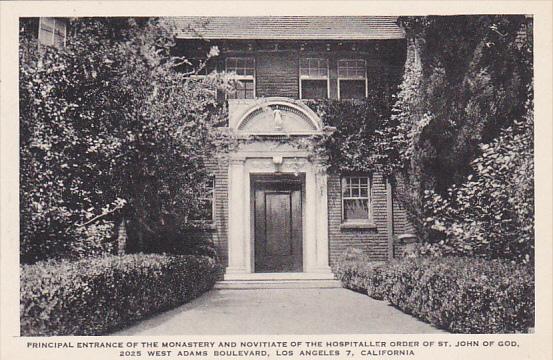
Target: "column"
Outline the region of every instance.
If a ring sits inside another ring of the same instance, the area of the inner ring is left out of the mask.
[[[304,272],[316,272],[317,261],[316,234],[317,219],[316,206],[317,196],[315,176],[311,165],[306,171],[305,186],[305,210],[304,249],[304,254],[303,258],[304,262]]]
[[[226,270],[225,279],[230,275],[235,274],[242,274],[247,272],[245,253],[245,246],[244,241],[245,237],[244,230],[245,207],[244,200],[244,178],[245,158],[235,157],[231,157],[229,167],[229,189],[228,194],[229,198],[228,211],[228,266]]]
[[[328,234],[328,211],[327,188],[327,176],[326,169],[319,164],[315,164],[314,167],[317,190],[317,227],[316,231],[317,247],[317,271],[330,273],[331,272],[329,264],[329,254],[328,247],[329,249]]]

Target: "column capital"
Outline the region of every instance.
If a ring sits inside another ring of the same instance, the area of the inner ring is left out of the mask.
[[[230,165],[244,165],[244,164],[246,160],[246,156],[234,154],[229,157],[229,161]]]

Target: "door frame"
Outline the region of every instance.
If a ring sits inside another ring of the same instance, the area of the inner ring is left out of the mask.
[[[255,248],[256,244],[255,233],[255,221],[256,215],[255,196],[256,184],[262,184],[275,183],[279,184],[292,183],[299,184],[301,189],[301,256],[301,272],[305,271],[306,253],[305,255],[306,237],[305,214],[306,190],[306,174],[304,173],[279,172],[279,173],[272,172],[272,173],[249,173],[250,193],[250,228],[251,260],[251,265],[252,273],[263,274],[266,272],[256,272],[255,267]]]
[[[253,142],[246,147],[229,155],[228,180],[228,213],[226,241],[227,255],[227,265],[224,276],[224,280],[265,280],[288,279],[334,279],[329,263],[328,219],[327,176],[323,162],[310,158],[309,152],[290,147],[285,144],[274,145],[269,146],[264,142]],[[305,174],[305,179],[303,233],[303,272],[293,273],[254,273],[253,235],[251,225],[251,199],[250,195],[251,187],[250,181],[251,175],[262,174],[278,174],[276,173]]]

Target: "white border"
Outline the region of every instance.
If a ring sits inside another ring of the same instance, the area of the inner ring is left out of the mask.
[[[422,359],[446,357],[487,360],[491,357],[506,359],[530,359],[549,360],[553,358],[552,345],[552,318],[551,314],[552,292],[552,180],[553,176],[551,139],[553,119],[551,90],[552,78],[552,1],[404,1],[376,1],[372,2],[350,1],[329,1],[233,2],[229,1],[175,2],[84,1],[66,2],[5,2],[0,2],[1,60],[0,64],[1,88],[0,105],[1,114],[0,129],[0,196],[1,202],[0,225],[1,282],[0,301],[1,320],[0,359],[72,359],[78,356],[81,360],[90,359],[115,359],[114,352],[57,350],[31,351],[25,347],[24,339],[18,338],[19,308],[18,252],[19,245],[18,186],[18,98],[17,47],[18,16],[153,16],[204,15],[415,15],[444,14],[533,14],[535,23],[535,97],[536,199],[536,285],[537,312],[535,334],[489,335],[446,335],[447,340],[516,340],[520,347],[506,348],[441,349],[437,347],[419,350],[408,359]],[[444,337],[436,335],[350,335],[291,336],[282,334],[277,337],[257,336],[204,337],[186,336],[189,340],[265,340],[269,339],[288,340],[375,340],[436,341]],[[182,340],[183,336],[169,336],[161,338],[129,337],[112,337],[108,340],[137,341],[166,339]],[[48,340],[67,340],[72,338],[54,337]]]

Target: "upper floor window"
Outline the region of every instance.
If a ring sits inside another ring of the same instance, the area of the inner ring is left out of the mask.
[[[371,179],[367,176],[347,176],[342,178],[342,217],[344,223],[372,223],[371,198]]]
[[[65,46],[67,33],[67,24],[66,19],[57,18],[49,17],[41,17],[39,20],[38,40],[40,44],[61,48]]]
[[[228,57],[225,62],[225,70],[230,73],[234,73],[236,81],[234,91],[228,94],[228,98],[233,99],[251,99],[255,98],[255,59],[251,57]]]
[[[300,61],[300,98],[305,99],[314,99],[327,98],[329,89],[328,83],[329,79],[328,73],[329,75],[328,59],[318,58],[302,58]]]
[[[367,93],[367,81],[365,60],[359,59],[343,59],[338,61],[338,95],[340,99],[362,99],[366,97]]]

